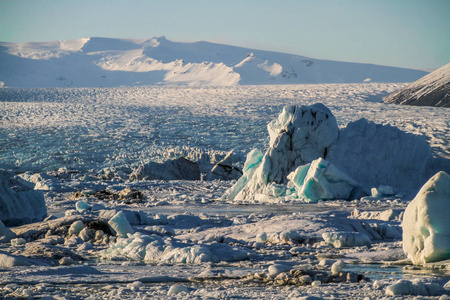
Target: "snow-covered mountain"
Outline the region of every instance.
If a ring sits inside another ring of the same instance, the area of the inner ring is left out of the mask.
[[[219,86],[259,84],[328,83],[391,82],[411,82],[428,74],[423,71],[367,64],[332,61],[315,59],[289,54],[250,49],[206,42],[183,43],[170,41],[163,37],[141,40],[103,38],[99,37],[49,42],[27,43],[12,43],[0,42],[0,85],[7,87],[88,87],[111,86],[129,86],[165,84],[200,85],[214,85]]]
[[[390,103],[423,106],[450,107],[450,63],[395,92],[383,98],[383,102]]]

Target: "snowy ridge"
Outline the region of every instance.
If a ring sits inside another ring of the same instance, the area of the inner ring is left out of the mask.
[[[450,63],[433,72],[397,91],[383,98],[383,102],[390,103],[423,106],[450,107]]]
[[[117,39],[96,37],[71,40],[31,43],[12,43],[0,42],[0,85],[7,87],[103,87],[172,84],[203,86],[227,86],[255,84],[339,83],[382,82],[411,82],[427,74],[423,71],[365,64],[320,60],[289,54],[265,51],[205,42],[183,43],[170,41],[162,37],[145,40]]]

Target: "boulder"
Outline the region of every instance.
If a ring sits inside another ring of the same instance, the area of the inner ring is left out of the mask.
[[[403,230],[403,250],[414,264],[423,264],[443,260],[450,259],[450,176],[444,172],[439,172],[426,182],[420,190],[414,199],[410,202],[405,211],[402,224]]]
[[[34,190],[31,184],[18,177],[14,173],[3,170],[0,170],[0,219],[6,226],[15,226],[34,222],[41,221],[47,216],[47,211],[43,192],[38,190]]]

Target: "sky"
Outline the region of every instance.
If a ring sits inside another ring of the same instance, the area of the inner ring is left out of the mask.
[[[273,1],[259,0],[146,0],[121,1],[117,0],[0,0],[0,42],[30,42],[75,39],[86,37],[102,37],[144,39],[161,36],[176,42],[206,41],[264,50],[283,52],[321,59],[369,63],[417,69],[433,70],[450,62],[450,0],[277,0]]]

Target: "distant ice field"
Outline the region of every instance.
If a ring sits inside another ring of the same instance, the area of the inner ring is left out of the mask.
[[[450,110],[445,108],[418,107],[384,104],[380,102],[382,97],[400,88],[404,84],[330,84],[212,87],[191,87],[169,86],[109,88],[4,89],[0,89],[0,167],[18,172],[32,171],[36,172],[56,170],[61,167],[80,171],[99,170],[106,168],[129,169],[150,161],[160,161],[170,156],[199,151],[221,152],[234,149],[241,158],[253,148],[265,148],[268,142],[267,123],[278,116],[283,106],[290,104],[309,105],[320,102],[330,108],[341,127],[352,121],[364,118],[378,123],[396,126],[405,131],[424,136],[432,147],[434,155],[450,158]]]

